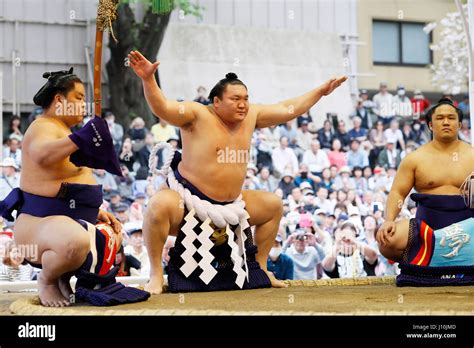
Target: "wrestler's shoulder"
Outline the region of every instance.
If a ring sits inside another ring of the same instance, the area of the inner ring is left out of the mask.
[[[60,133],[58,129],[56,124],[50,121],[39,118],[32,122],[25,133],[24,140],[26,141],[30,139],[39,137],[44,138],[60,138]]]

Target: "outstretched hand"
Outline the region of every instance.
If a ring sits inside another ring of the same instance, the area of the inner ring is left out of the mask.
[[[128,55],[128,60],[129,58],[130,65],[138,77],[142,79],[146,79],[152,77],[155,73],[160,63],[159,61],[152,63],[147,59],[138,51],[131,51]]]
[[[338,87],[347,80],[347,76],[341,76],[343,77],[336,78],[332,78],[320,86],[321,91],[325,97],[331,93]]]

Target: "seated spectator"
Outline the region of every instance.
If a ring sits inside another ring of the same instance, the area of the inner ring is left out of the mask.
[[[142,232],[143,221],[136,221],[134,222],[129,222],[124,225],[124,228],[129,237],[128,240],[127,246],[125,246],[124,251],[126,255],[131,255],[140,262],[140,267],[138,268],[135,267],[130,269],[130,276],[148,276],[150,271],[149,259],[146,247],[145,248]]]
[[[384,133],[387,143],[390,141],[397,145],[397,147],[401,148],[403,151],[405,148],[405,144],[404,140],[403,135],[399,128],[399,122],[396,120],[394,120],[390,122],[390,127],[385,130]]]
[[[148,170],[149,162],[149,157],[152,151],[155,144],[155,142],[153,134],[149,133],[145,135],[144,145],[140,150],[137,155],[138,162],[139,162],[141,167],[146,167]]]
[[[402,133],[404,140],[405,144],[411,141],[411,142],[415,141],[416,137],[416,135],[412,128],[412,126],[407,122],[403,125],[402,129]]]
[[[7,141],[7,147],[4,147],[3,152],[3,159],[7,158],[11,158],[15,161],[16,167],[21,168],[22,151],[21,150],[21,141],[14,137],[9,137]]]
[[[322,149],[332,150],[331,149],[333,140],[335,135],[332,129],[332,126],[330,121],[329,120],[325,120],[322,128],[317,131],[318,140],[319,140]]]
[[[294,120],[290,120],[280,126],[280,133],[282,137],[286,137],[288,140],[288,146],[294,149],[297,145],[297,132],[294,125]]]
[[[268,167],[262,167],[259,174],[257,176],[257,180],[258,184],[260,187],[260,189],[269,192],[274,192],[277,187],[278,184],[276,178],[272,175],[271,175]]]
[[[369,160],[368,155],[364,150],[360,148],[360,143],[358,139],[353,139],[351,142],[350,149],[347,153],[347,163],[348,167],[352,170],[355,167],[364,167],[369,165]]]
[[[310,145],[310,149],[305,151],[303,155],[302,162],[308,166],[310,172],[314,175],[321,175],[324,168],[328,168],[330,165],[330,163],[326,152],[320,149],[320,142],[317,140],[313,140]]]
[[[326,274],[331,278],[354,278],[367,276],[366,268],[377,261],[377,255],[376,251],[365,243],[357,240],[358,232],[357,227],[352,223],[346,220],[335,232],[335,241],[332,252],[323,259],[322,266]]]
[[[119,162],[124,165],[128,168],[129,172],[134,172],[134,164],[136,160],[136,158],[133,152],[131,139],[127,137],[128,138],[125,138],[123,142],[122,149],[119,155]]]
[[[367,140],[368,136],[368,131],[367,129],[362,127],[362,121],[360,117],[356,116],[355,116],[352,121],[353,121],[353,129],[351,129],[348,133],[349,137],[351,141],[355,139],[356,139],[360,142]]]
[[[333,189],[340,190],[342,189],[346,191],[351,189],[355,189],[355,184],[353,180],[353,178],[351,178],[352,171],[351,170],[348,166],[344,166],[339,169],[339,174],[334,181]]]
[[[290,206],[290,210],[294,211],[295,210],[296,210],[303,205],[303,195],[301,189],[298,187],[294,187],[296,188],[293,188],[290,195],[288,195],[288,199]]]
[[[321,175],[322,176],[322,180],[316,185],[319,187],[324,187],[329,190],[332,188],[334,182],[332,178],[330,169],[328,168],[324,168]]]
[[[110,111],[105,113],[105,117],[104,118],[106,121],[108,125],[111,136],[113,141],[113,145],[117,154],[121,152],[120,151],[122,147],[122,142],[124,134],[124,132],[123,127],[119,124],[115,122],[115,115],[111,112]]]
[[[127,134],[131,139],[132,145],[132,149],[136,154],[145,144],[145,137],[148,132],[147,127],[146,129],[144,120],[140,116],[133,119],[127,132]]]
[[[296,143],[300,148],[303,152],[309,150],[313,139],[313,135],[309,132],[308,127],[308,122],[304,121],[301,124],[301,128],[298,128],[297,130]]]
[[[313,122],[312,117],[309,110],[308,111],[301,115],[297,117],[297,127],[300,128],[302,124],[302,123],[307,122],[305,123],[309,124]]]
[[[337,138],[335,138],[332,143],[332,150],[328,153],[328,157],[330,164],[336,166],[337,168],[338,169],[342,167],[347,165],[347,155],[346,153],[342,151],[341,145],[341,141]]]
[[[199,86],[197,89],[197,95],[194,101],[204,105],[208,105],[210,102],[208,98],[208,96],[206,88],[203,86]],[[164,141],[166,141],[165,139]],[[158,143],[158,140],[157,141]]]
[[[150,131],[153,137],[154,143],[165,142],[166,142],[172,137],[177,136],[177,129],[175,126],[171,125],[161,118],[158,118],[158,122],[156,123],[152,126]]]
[[[292,149],[288,147],[288,137],[282,136],[280,140],[280,146],[274,149],[272,155],[272,160],[274,169],[278,174],[279,177],[282,173],[288,171],[292,173],[292,176],[296,174],[298,170],[298,161],[297,157]]]
[[[125,254],[123,244],[118,251],[117,250],[114,266],[118,266],[119,268],[117,275],[119,277],[131,276],[133,271],[134,274],[140,274],[141,263],[138,259],[133,256],[129,254]]]
[[[134,180],[130,174],[127,166],[123,164],[120,165],[122,172],[122,176],[115,176],[115,179],[118,191],[122,197],[131,197],[132,195],[132,185]]]
[[[314,202],[315,206],[322,210],[326,213],[328,213],[332,214],[334,210],[334,204],[328,199],[329,195],[329,192],[327,188],[323,187],[319,187],[316,193],[316,198],[315,196]]]
[[[397,169],[401,161],[400,151],[397,149],[393,140],[389,140],[385,149],[383,149],[380,153],[377,161],[377,165],[381,167],[388,168],[392,167]]]
[[[362,176],[363,172],[361,167],[356,166],[355,168],[354,166],[352,173],[353,179],[355,186],[355,190],[357,194],[357,195],[362,196],[367,190],[368,192],[368,182],[366,178]]]
[[[338,127],[336,133],[335,138],[339,139],[341,143],[341,147],[343,151],[347,151],[349,148],[350,140],[351,140],[349,135],[346,129],[345,121],[341,120],[338,123]]]
[[[34,274],[33,267],[27,263],[19,248],[15,244],[13,241],[8,241],[5,245],[4,253],[0,257],[2,257],[0,264],[0,281],[28,281],[32,280]]]
[[[422,90],[417,89],[415,90],[414,91],[414,95],[412,99],[411,99],[413,115],[414,119],[418,120],[419,119],[423,116],[424,116],[430,105],[429,101],[424,97],[421,91]]]
[[[1,172],[0,181],[0,200],[2,200],[15,188],[20,187],[20,178],[19,173],[15,172],[19,169],[14,159],[10,158],[4,158],[0,165]]]
[[[128,205],[124,203],[120,203],[113,209],[112,210],[112,211],[117,219],[123,224],[129,222],[129,207]]]
[[[20,116],[14,115],[10,117],[10,120],[9,125],[7,131],[4,135],[4,139],[9,139],[13,138],[17,139],[20,143],[23,139],[23,134],[21,130],[21,120]]]
[[[269,253],[269,256],[267,260],[267,270],[273,273],[277,279],[282,280],[294,280],[294,264],[292,259],[287,255],[282,252],[282,239],[280,235],[277,235],[273,246]]]
[[[463,94],[463,98],[461,102],[460,102],[458,106],[461,111],[463,112],[464,118],[468,120],[469,119],[470,111],[469,95],[470,94],[467,93]]]
[[[357,101],[356,107],[354,115],[360,117],[362,121],[361,127],[367,129],[371,129],[377,118],[377,117],[373,111],[374,103],[369,99],[367,90],[364,89],[360,91],[359,99]]]
[[[263,135],[264,135],[266,140],[269,144],[271,149],[278,147],[282,136],[280,132],[280,127],[276,125],[272,125],[270,126],[262,129],[261,131]]]
[[[132,185],[132,193],[134,196],[138,193],[144,193],[146,188],[146,187],[150,182],[148,179],[149,175],[149,172],[148,167],[145,167],[141,166],[138,170],[136,175],[135,180]]]
[[[255,142],[256,156],[257,168],[261,169],[266,166],[271,173],[273,170],[272,155],[272,151],[271,142],[267,141],[266,137],[263,133],[259,133]]]
[[[302,163],[300,166],[299,174],[295,177],[294,181],[296,186],[300,186],[302,182],[308,182],[311,186],[311,188],[315,188],[316,183],[320,182],[321,179],[310,172],[309,171],[308,167],[306,164]]]
[[[306,233],[302,230],[298,230],[289,236],[282,250],[293,260],[294,266],[294,280],[313,280],[317,279],[317,269],[324,257],[324,249],[318,244],[314,235],[310,233]]]
[[[291,192],[296,186],[293,180],[293,174],[290,172],[284,172],[281,180],[278,186],[283,192],[283,196],[284,198],[289,197],[287,196],[291,194]]]
[[[469,127],[469,122],[467,119],[463,119],[461,124],[461,128],[459,132],[459,138],[464,141],[470,144],[471,142],[471,131]],[[421,134],[425,134],[424,132]]]
[[[139,221],[143,221],[144,217],[145,205],[146,194],[142,192],[140,192],[135,195],[134,200],[130,206],[130,216],[129,220],[132,222]]]

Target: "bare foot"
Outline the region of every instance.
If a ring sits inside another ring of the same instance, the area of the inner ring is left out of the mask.
[[[64,274],[59,278],[58,283],[59,289],[62,295],[70,302],[71,302],[71,295],[73,295],[73,293],[72,289],[70,285],[70,279],[72,275],[70,274]]]
[[[41,272],[38,277],[38,284],[40,301],[43,306],[50,307],[63,307],[69,305],[69,301],[63,297],[59,288],[57,280],[52,281],[45,279]]]
[[[149,282],[145,285],[144,290],[150,293],[151,294],[161,294],[163,291],[163,285],[164,281],[163,276],[151,276]]]
[[[272,287],[277,288],[285,288],[289,285],[280,280],[276,279],[273,273],[269,271],[265,271],[270,280],[271,284]]]

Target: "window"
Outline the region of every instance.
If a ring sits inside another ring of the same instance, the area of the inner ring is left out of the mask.
[[[425,66],[432,63],[432,54],[429,46],[431,42],[431,34],[427,35],[423,30],[425,23],[401,22],[373,20],[373,60],[375,65],[398,65],[421,66]]]

